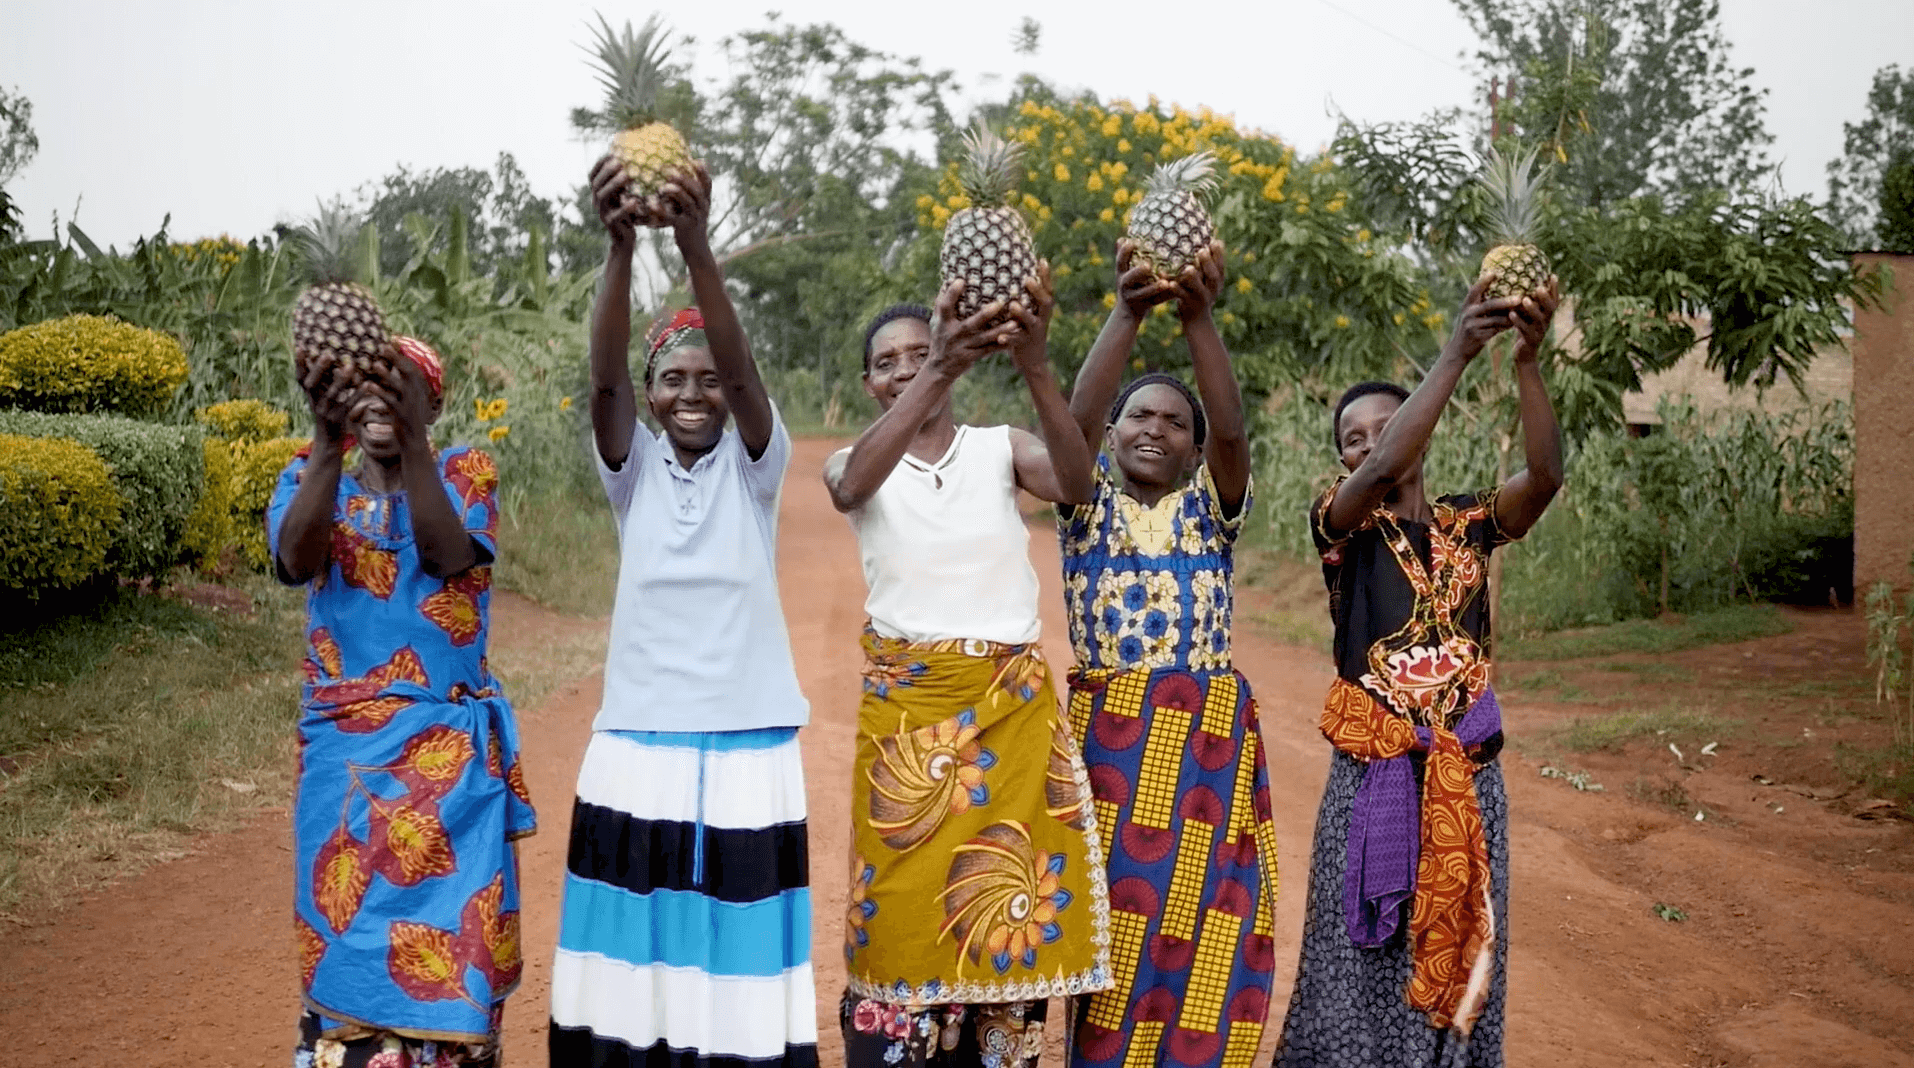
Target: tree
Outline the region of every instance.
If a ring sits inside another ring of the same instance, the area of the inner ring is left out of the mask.
[[[1859,123],[1844,123],[1844,147],[1842,156],[1829,163],[1829,211],[1845,234],[1851,248],[1893,247],[1880,230],[1882,199],[1889,192],[1886,178],[1898,166],[1914,166],[1914,67],[1903,72],[1898,65],[1888,65],[1875,73],[1867,99],[1868,115]],[[1901,249],[1914,248],[1903,236],[1899,245]]]
[[[1525,143],[1544,145],[1557,161],[1556,185],[1569,201],[1598,207],[1647,193],[1676,197],[1712,190],[1749,192],[1775,174],[1765,152],[1773,139],[1764,126],[1765,90],[1754,88],[1752,68],[1735,68],[1719,19],[1719,0],[1454,0],[1483,43],[1476,57],[1485,75],[1514,75],[1514,85],[1492,118],[1506,122]]]
[[[21,213],[17,204],[4,188],[5,183],[31,162],[39,147],[38,139],[31,125],[31,101],[16,90],[10,92],[0,87],[0,242],[16,240],[22,230]]]
[[[423,250],[415,247],[415,234],[404,223],[414,213],[441,225],[437,233],[450,234],[445,226],[454,214],[463,216],[472,230],[469,251],[473,272],[485,276],[520,256],[535,231],[549,236],[556,229],[560,212],[558,203],[536,196],[512,154],[501,151],[491,172],[472,167],[439,168],[417,173],[402,165],[375,184],[364,185],[356,192],[365,216],[379,233],[379,268],[382,274],[395,274]]]
[[[1147,179],[1158,163],[1207,149],[1217,154],[1217,187],[1207,198],[1226,252],[1230,284],[1216,310],[1219,330],[1230,347],[1247,390],[1264,395],[1306,377],[1322,378],[1391,373],[1435,350],[1444,318],[1419,283],[1415,266],[1380,237],[1352,197],[1348,174],[1326,156],[1308,158],[1273,136],[1238,128],[1230,116],[1149,101],[1142,105],[1085,94],[1069,96],[1028,77],[1005,107],[983,113],[1004,136],[1024,143],[1024,178],[1017,190],[1039,254],[1051,262],[1058,304],[1050,335],[1053,353],[1067,373],[1073,373],[1115,301],[1113,251]],[[954,150],[934,191],[917,197],[921,235],[907,260],[919,300],[935,292],[942,232],[952,212],[968,205],[957,184]],[[1187,364],[1175,319],[1166,304],[1146,322],[1134,353],[1141,368],[1175,368]]]

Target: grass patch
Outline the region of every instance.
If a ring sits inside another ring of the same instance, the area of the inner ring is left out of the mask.
[[[1589,700],[1591,696],[1587,691],[1567,680],[1559,670],[1547,669],[1518,676],[1511,676],[1507,683],[1510,691],[1540,695],[1553,691],[1549,696],[1558,700],[1572,702]]]
[[[34,634],[9,634],[0,663],[10,683],[0,689],[0,913],[42,908],[88,887],[180,850],[187,834],[218,824],[231,810],[282,801],[291,794],[304,613],[300,593],[259,578],[246,587],[256,607],[250,615],[215,614],[158,594],[119,591]]]
[[[1610,661],[1592,665],[1601,670],[1629,674],[1646,681],[1666,683],[1685,683],[1693,681],[1693,672],[1680,665],[1657,662]]]
[[[1282,643],[1328,652],[1332,649],[1333,634],[1320,565],[1313,561],[1300,561],[1274,549],[1239,544],[1235,557],[1235,576],[1238,586],[1237,611],[1271,638]]]
[[[494,574],[498,584],[556,611],[595,618],[610,614],[614,597],[621,555],[611,510],[602,493],[554,490],[536,492],[512,499],[503,506],[499,535],[499,557]]]
[[[1547,739],[1555,745],[1571,751],[1617,750],[1637,739],[1651,739],[1664,742],[1713,741],[1730,734],[1738,727],[1739,721],[1716,716],[1710,712],[1671,704],[1663,709],[1643,712],[1621,712],[1603,716],[1578,718],[1551,731]]]
[[[1639,776],[1628,786],[1628,793],[1637,800],[1687,813],[1695,812],[1695,803],[1680,781],[1666,776],[1659,776],[1652,780]]]
[[[1689,615],[1675,621],[1633,620],[1608,626],[1510,639],[1500,647],[1504,659],[1537,661],[1587,658],[1627,653],[1646,654],[1667,653],[1704,646],[1736,642],[1788,633],[1794,625],[1780,609],[1771,605],[1739,606]]]
[[[1870,793],[1896,801],[1906,807],[1914,808],[1914,745],[1902,739],[1885,745],[1860,746],[1837,742],[1834,748],[1834,759],[1837,771],[1851,780],[1865,786]]]

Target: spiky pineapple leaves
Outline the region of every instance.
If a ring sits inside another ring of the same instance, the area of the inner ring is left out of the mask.
[[[667,42],[670,35],[655,12],[635,32],[629,21],[616,30],[601,13],[595,13],[598,24],[592,28],[592,42],[579,45],[591,58],[590,65],[605,96],[601,108],[576,107],[570,114],[571,123],[581,135],[608,136],[656,122],[665,122],[681,130],[691,129],[697,113],[696,94],[687,77],[686,65],[673,61]],[[691,39],[685,36],[679,43],[689,43]]]

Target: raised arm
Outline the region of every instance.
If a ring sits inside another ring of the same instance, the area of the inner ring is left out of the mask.
[[[1539,351],[1560,301],[1559,282],[1552,275],[1546,287],[1526,297],[1515,311],[1515,324],[1520,336],[1514,360],[1525,449],[1526,468],[1510,478],[1497,498],[1496,521],[1508,537],[1521,538],[1536,524],[1563,483],[1563,451],[1559,426],[1539,370]]]
[[[290,585],[304,585],[328,567],[336,502],[352,408],[366,402],[355,390],[335,380],[327,384],[330,361],[317,361],[307,369],[301,384],[306,389],[314,418],[315,429],[302,479],[281,521],[277,542],[276,571],[280,581]]]
[[[601,159],[591,174],[593,200],[610,240],[601,288],[594,305],[589,338],[589,357],[592,388],[590,410],[596,446],[603,463],[614,469],[621,468],[628,456],[637,419],[636,399],[629,367],[632,265],[638,221],[645,208],[627,192],[628,184],[621,163],[608,156]]]
[[[966,283],[958,278],[937,297],[930,352],[897,401],[860,435],[844,463],[829,465],[823,475],[836,509],[847,514],[867,502],[893,471],[922,425],[947,399],[956,380],[982,357],[1013,345],[1022,331],[1015,321],[993,326],[990,322],[1004,311],[1000,301],[991,301],[966,320],[955,320],[956,301]]]
[[[368,393],[379,397],[393,414],[394,430],[400,449],[400,474],[422,570],[429,576],[442,579],[460,574],[482,562],[480,548],[464,526],[460,514],[454,510],[441,478],[437,458],[431,447],[428,428],[432,417],[429,386],[412,360],[400,358],[392,362],[367,384]]]
[[[1069,410],[1090,450],[1092,461],[1101,447],[1109,416],[1143,320],[1153,306],[1175,297],[1174,283],[1157,279],[1150,267],[1133,264],[1134,246],[1128,239],[1118,241],[1116,254],[1117,301],[1074,380]]]
[[[710,350],[741,439],[751,459],[759,459],[769,442],[773,427],[771,404],[750,350],[748,339],[726,290],[721,268],[709,244],[708,227],[712,181],[704,162],[694,162],[694,173],[679,173],[661,190],[662,214],[672,227],[688,272],[695,302],[703,317]]]
[[[1243,506],[1250,475],[1250,453],[1240,388],[1227,350],[1214,323],[1212,309],[1224,283],[1222,243],[1213,241],[1209,248],[1200,252],[1194,265],[1186,269],[1176,283],[1177,310],[1192,357],[1197,388],[1207,416],[1206,458],[1224,516],[1235,517]]]
[[[1024,281],[1028,301],[1011,305],[1011,314],[1022,330],[1011,357],[1027,385],[1039,419],[1042,439],[1014,427],[1010,436],[1018,486],[1051,503],[1085,504],[1095,500],[1096,487],[1092,463],[1093,451],[1057,385],[1047,353],[1047,328],[1055,304],[1048,263],[1040,263],[1038,276]]]
[[[1385,426],[1356,470],[1341,484],[1327,511],[1326,522],[1333,533],[1355,530],[1386,499],[1390,490],[1414,470],[1463,371],[1490,339],[1512,325],[1512,310],[1522,298],[1483,299],[1492,276],[1484,276],[1469,290],[1452,336],[1428,374]]]

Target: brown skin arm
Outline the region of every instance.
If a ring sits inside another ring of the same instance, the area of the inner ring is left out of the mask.
[[[1094,458],[1102,443],[1111,405],[1122,385],[1123,375],[1143,320],[1153,306],[1175,298],[1175,283],[1158,279],[1148,266],[1134,265],[1134,245],[1126,239],[1118,241],[1116,257],[1118,299],[1074,380],[1069,409]]]
[[[428,430],[433,414],[429,387],[422,372],[407,358],[397,358],[366,383],[367,392],[380,396],[392,412],[394,433],[400,448],[400,482],[404,489],[422,571],[433,578],[446,579],[463,573],[480,562],[482,552],[455,512],[440,476],[438,459],[431,447]]]
[[[1552,275],[1545,287],[1532,293],[1515,311],[1515,323],[1519,336],[1514,362],[1524,440],[1526,467],[1508,480],[1497,497],[1496,519],[1506,536],[1519,539],[1536,524],[1563,483],[1563,450],[1559,426],[1539,370],[1539,351],[1560,301],[1559,281]]]
[[[1224,283],[1222,243],[1213,241],[1175,283],[1178,312],[1192,357],[1197,388],[1207,416],[1206,458],[1224,516],[1234,518],[1242,508],[1250,477],[1251,451],[1247,436],[1241,394],[1230,357],[1213,320],[1212,309]]]
[[[621,164],[607,155],[595,167],[590,177],[594,203],[610,238],[601,289],[594,304],[589,337],[589,358],[592,387],[590,410],[596,447],[603,462],[616,471],[628,458],[637,417],[636,399],[629,364],[632,264],[638,222],[644,206],[626,192],[628,185]]]
[[[302,385],[307,392],[314,418],[315,430],[302,479],[280,524],[276,565],[280,580],[290,585],[304,585],[328,567],[335,507],[352,407],[360,401],[354,389],[326,381],[333,364],[327,361],[317,361],[306,368]]]
[[[687,268],[695,301],[703,317],[709,348],[742,442],[753,461],[762,456],[774,429],[771,403],[750,350],[748,339],[726,290],[722,271],[707,239],[712,180],[705,163],[695,161],[693,174],[676,173],[660,194],[661,213],[671,227]]]
[[[1436,425],[1464,370],[1490,340],[1513,323],[1512,310],[1523,298],[1509,298],[1487,301],[1482,298],[1494,275],[1485,275],[1469,290],[1453,334],[1427,376],[1390,419],[1367,457],[1338,489],[1327,510],[1326,525],[1333,534],[1357,529],[1387,498],[1392,489],[1415,470]]]
[[[1094,455],[1058,386],[1047,353],[1047,329],[1055,304],[1048,263],[1040,263],[1038,276],[1024,281],[1028,301],[1013,304],[1009,312],[1023,330],[1010,355],[1026,383],[1039,418],[1042,438],[1017,428],[1010,429],[1012,456],[1018,486],[1050,503],[1085,504],[1095,500]]]
[[[883,413],[859,436],[846,460],[828,465],[823,476],[835,507],[843,514],[858,509],[874,495],[896,466],[927,419],[943,404],[956,380],[982,357],[1014,345],[1022,331],[1016,323],[992,327],[989,323],[1004,310],[1000,302],[989,302],[969,318],[959,321],[955,317],[956,304],[965,284],[961,279],[953,281],[937,298],[930,353],[922,371],[917,374],[891,408]]]

